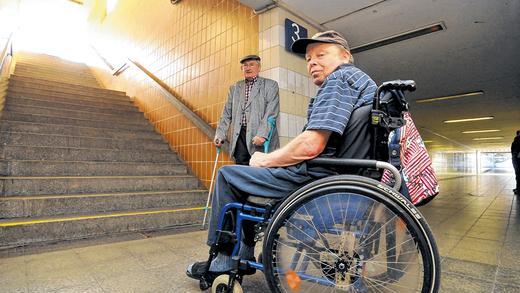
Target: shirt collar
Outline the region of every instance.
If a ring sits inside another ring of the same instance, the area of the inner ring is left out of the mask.
[[[258,77],[259,76],[255,76],[255,77],[249,79],[245,79],[245,82],[248,84],[253,84],[257,81]]]

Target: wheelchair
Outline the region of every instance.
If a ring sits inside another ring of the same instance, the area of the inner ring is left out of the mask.
[[[389,131],[403,125],[402,114],[408,108],[402,92],[415,90],[414,81],[390,81],[382,84],[376,92],[374,102],[367,113],[362,115],[373,127],[371,151],[374,157],[382,160],[319,158],[308,161],[309,165],[356,168],[364,171],[362,175],[342,174],[319,179],[304,186],[282,200],[249,196],[246,203],[228,203],[219,217],[217,243],[211,247],[208,263],[216,256],[219,246],[224,243],[232,244],[233,268],[229,274],[220,275],[214,279],[203,277],[200,281],[200,289],[205,290],[211,287],[212,292],[242,292],[241,283],[247,269],[262,270],[271,292],[317,292],[321,291],[358,292],[438,292],[440,284],[440,260],[436,244],[431,231],[422,215],[407,198],[398,192],[401,182],[398,170],[387,162],[387,140]],[[262,252],[257,261],[240,259],[238,254],[244,220],[255,223],[255,242],[263,241]],[[383,168],[394,174],[395,183],[392,188],[378,181]],[[229,222],[236,223],[230,229]]]

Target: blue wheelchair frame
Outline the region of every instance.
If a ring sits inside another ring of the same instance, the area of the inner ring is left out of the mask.
[[[267,209],[250,205],[233,202],[225,205],[219,217],[219,220],[217,228],[217,234],[223,229],[224,218],[228,211],[236,210],[236,224],[235,228],[236,236],[236,241],[231,255],[233,259],[242,265],[264,271],[264,265],[260,262],[239,259],[238,254],[242,237],[242,223],[244,220],[259,223],[266,222],[265,214],[270,212]],[[297,272],[298,275],[301,279],[327,286],[334,286],[335,283],[326,278],[320,278]],[[253,212],[263,216],[254,216],[249,212]],[[270,221],[269,217],[266,221]],[[294,257],[298,257],[297,253]],[[293,261],[294,265],[297,262]]]

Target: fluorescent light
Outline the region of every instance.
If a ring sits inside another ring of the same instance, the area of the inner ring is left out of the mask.
[[[485,116],[487,117],[482,117],[468,118],[464,119],[448,120],[442,121],[445,123],[451,123],[468,122],[472,121],[489,120],[494,119],[494,116]]]
[[[418,99],[414,101],[417,103],[424,103],[438,101],[452,99],[467,97],[471,96],[475,96],[484,94],[484,92],[482,91],[474,91],[476,92],[471,92],[458,94],[446,96],[432,98],[422,99]]]
[[[480,130],[466,131],[462,131],[463,134],[481,133],[498,132],[499,132],[502,130],[494,129],[491,129],[487,130]]]
[[[502,136],[499,137],[484,137],[478,138],[474,138],[472,139],[476,141],[489,140],[497,140],[505,138]]]
[[[424,140],[423,143],[430,143],[434,141],[431,140]]]

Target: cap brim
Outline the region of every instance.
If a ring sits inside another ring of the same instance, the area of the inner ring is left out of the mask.
[[[297,40],[293,43],[291,47],[291,51],[298,54],[305,54],[307,46],[312,43],[332,43],[334,42],[329,42],[325,40],[315,39],[306,38],[302,38]]]
[[[246,59],[241,59],[240,62],[242,64],[247,61],[252,60],[260,62],[261,59],[259,58],[244,58]]]

